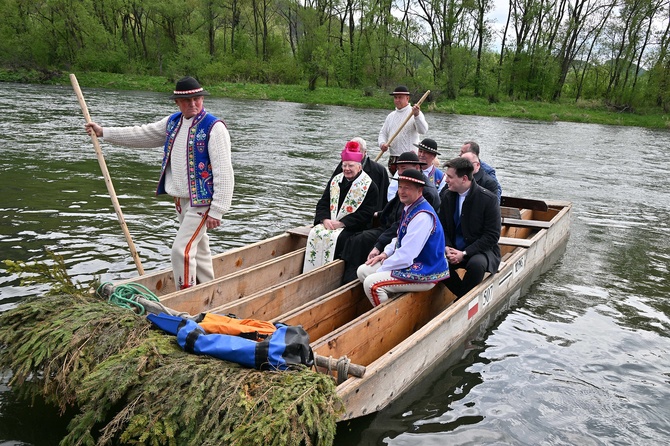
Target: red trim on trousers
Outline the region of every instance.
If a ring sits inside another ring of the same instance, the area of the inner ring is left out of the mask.
[[[189,264],[190,266],[189,254],[193,242],[199,233],[206,221],[208,216],[208,210],[203,216],[201,221],[193,235],[190,239],[185,248],[184,255],[184,284],[182,285],[182,289],[187,289],[190,285],[190,283],[187,283],[189,276]]]
[[[396,285],[405,285],[409,284],[408,282],[396,279],[377,282],[371,286],[371,295],[373,299],[373,303],[375,307],[381,304],[376,290],[381,287]]]

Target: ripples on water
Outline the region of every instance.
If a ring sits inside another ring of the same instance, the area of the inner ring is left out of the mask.
[[[668,175],[670,138],[668,132],[582,124],[526,122],[518,120],[427,114],[431,137],[439,142],[442,161],[454,156],[463,140],[474,139],[481,143],[483,159],[496,167],[506,195],[571,200],[574,205],[571,239],[561,260],[482,336],[465,344],[444,367],[439,367],[403,398],[381,413],[340,425],[336,444],[430,445],[435,444],[666,444],[670,438],[670,378],[669,331],[670,197]],[[42,260],[45,247],[64,256],[70,274],[84,283],[99,275],[105,281],[134,276],[135,268],[113,210],[90,141],[83,131],[83,117],[71,88],[0,84],[0,111],[6,118],[0,122],[0,259]],[[233,206],[221,230],[211,232],[212,249],[220,251],[258,240],[311,221],[313,210],[346,139],[362,135],[372,148],[386,112],[277,102],[206,99],[207,109],[225,118],[231,133],[236,184]],[[166,267],[176,225],[171,202],[153,198],[162,151],[127,149],[103,144],[103,149],[126,220],[146,271]],[[130,125],[157,120],[175,109],[165,95],[94,90],[84,92],[93,119],[104,125]],[[53,439],[39,433],[40,417],[0,386],[0,440],[53,445]],[[14,307],[25,297],[46,291],[39,287],[24,287],[0,265],[0,312]]]

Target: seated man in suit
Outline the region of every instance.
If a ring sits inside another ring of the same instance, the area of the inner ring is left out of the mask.
[[[499,202],[496,195],[480,186],[473,179],[473,164],[465,158],[459,157],[446,162],[447,189],[442,192],[439,218],[444,230],[446,243],[445,252],[449,263],[450,277],[443,282],[459,299],[482,281],[486,272],[495,273],[502,259],[498,243],[501,232],[501,218]],[[459,267],[466,270],[463,280],[456,272]]]
[[[436,283],[447,278],[449,271],[444,254],[444,235],[436,214],[433,208],[423,196],[423,188],[428,181],[424,174],[418,170],[408,169],[398,176],[398,195],[404,206],[396,237],[378,254],[359,267],[357,273],[366,294],[373,306],[379,305],[389,299],[389,295],[412,291],[425,291],[434,287]]]

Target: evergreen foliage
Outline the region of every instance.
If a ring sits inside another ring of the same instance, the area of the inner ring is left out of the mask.
[[[63,257],[48,250],[44,250],[48,261],[27,263],[22,261],[3,260],[8,272],[17,274],[21,279],[20,286],[27,286],[37,284],[50,284],[50,289],[47,293],[48,295],[71,294],[75,294],[84,292],[88,289],[95,289],[97,279],[87,286],[78,282],[74,282],[67,272],[66,266]]]
[[[337,396],[332,377],[305,369],[288,372],[261,372],[216,359],[184,353],[172,337],[152,329],[149,322],[131,312],[81,294],[59,295],[29,299],[16,308],[0,314],[0,369],[10,369],[13,373],[10,384],[21,398],[41,397],[63,410],[70,407],[79,407],[79,414],[70,422],[68,435],[60,443],[70,445],[140,444],[145,445],[313,445],[332,445],[341,402]]]

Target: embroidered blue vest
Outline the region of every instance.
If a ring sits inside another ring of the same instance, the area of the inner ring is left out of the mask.
[[[400,222],[397,235],[396,249],[402,245],[402,240],[407,232],[407,227],[412,219],[421,212],[427,212],[432,218],[433,222],[431,232],[422,250],[411,266],[405,269],[392,271],[390,276],[403,280],[413,282],[437,282],[449,278],[449,270],[445,256],[445,241],[442,227],[431,205],[426,201],[424,197],[420,197],[404,214]]]
[[[431,172],[428,176],[429,181],[437,188],[438,190],[443,180],[445,175],[443,171],[435,167],[434,167]]]
[[[194,119],[188,131],[187,144],[187,163],[190,200],[192,206],[209,206],[213,195],[213,175],[208,150],[210,131],[216,122],[223,122],[203,109]],[[175,138],[182,124],[182,112],[175,112],[168,120],[166,128],[166,139],[160,177],[156,195],[165,194],[165,171],[169,161]]]

